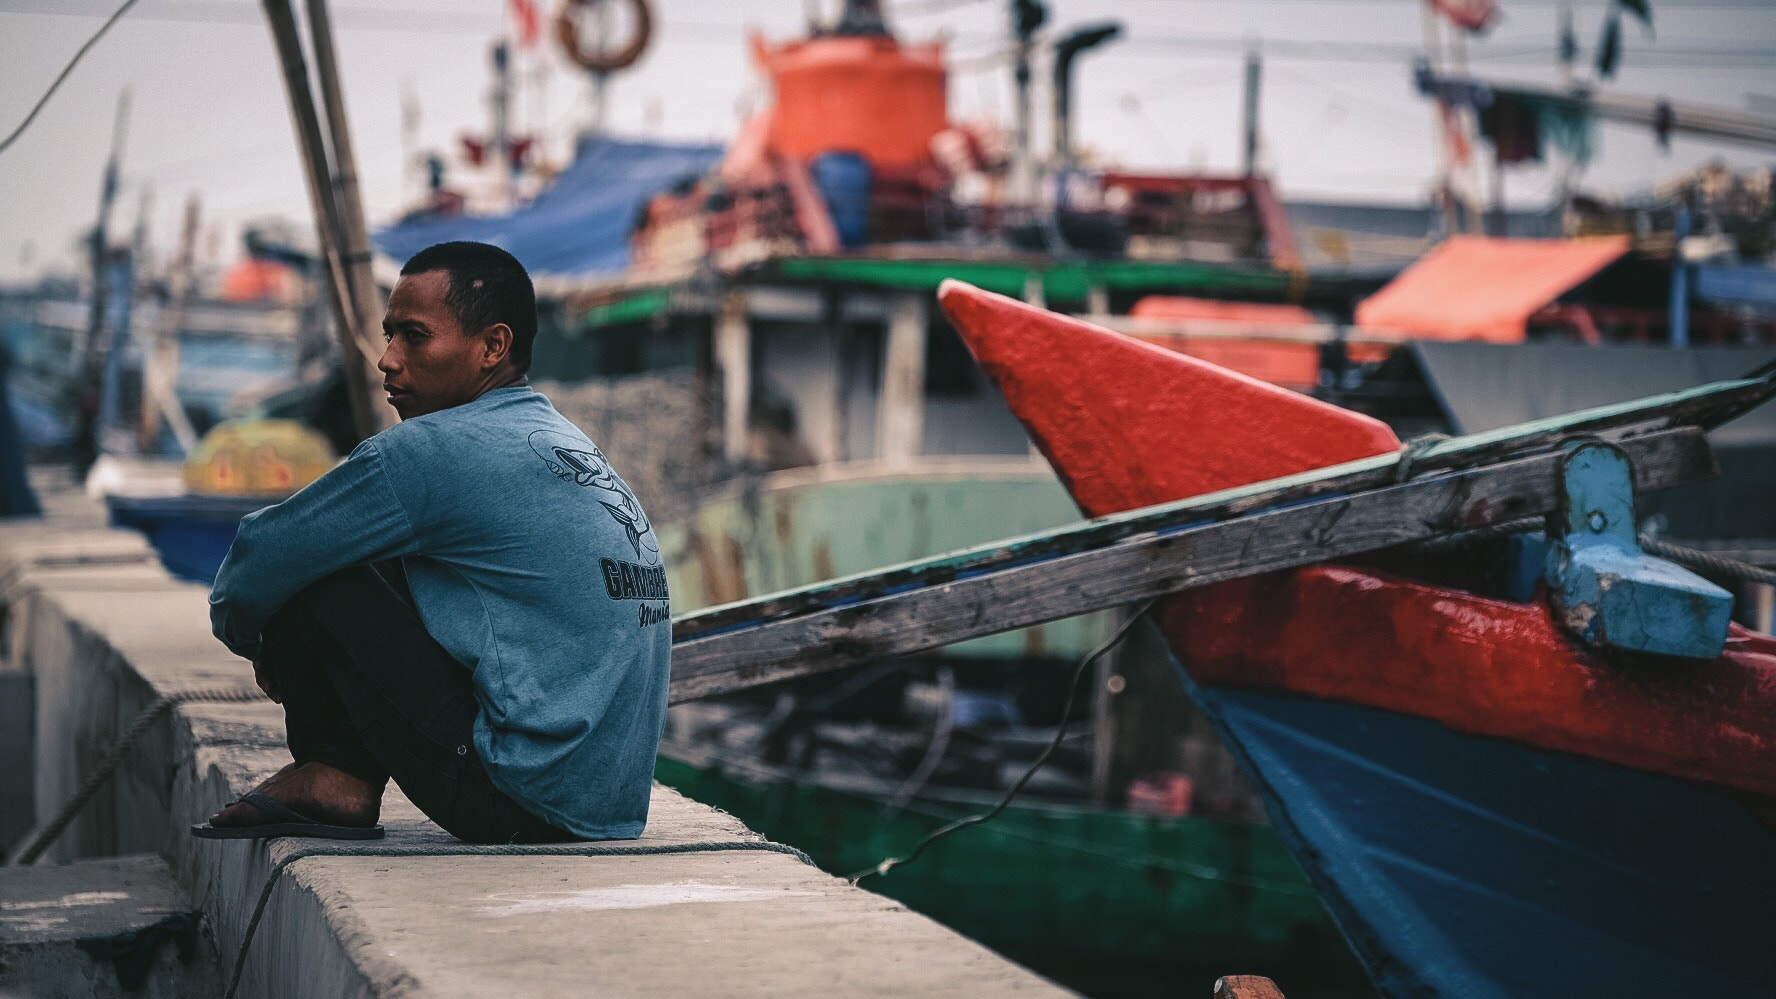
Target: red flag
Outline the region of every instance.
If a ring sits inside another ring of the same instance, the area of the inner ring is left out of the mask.
[[[540,25],[538,13],[533,0],[511,0],[511,6],[516,28],[516,38],[520,47],[530,48],[536,45],[540,36]]]
[[[1458,27],[1475,32],[1482,31],[1488,28],[1497,12],[1495,0],[1430,0],[1433,6],[1438,10],[1452,23]]]
[[[1446,146],[1451,163],[1455,166],[1465,166],[1469,163],[1472,153],[1465,124],[1458,107],[1444,102],[1439,102],[1444,129]]]

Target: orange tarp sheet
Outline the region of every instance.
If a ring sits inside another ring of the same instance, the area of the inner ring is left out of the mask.
[[[1211,337],[1178,337],[1141,333],[1135,335],[1137,339],[1291,390],[1306,392],[1317,386],[1321,365],[1321,346],[1319,342]]]
[[[1402,337],[1511,343],[1524,341],[1529,317],[1628,252],[1629,240],[1627,236],[1569,240],[1513,239],[1458,235],[1446,240],[1357,307],[1355,319],[1364,334],[1396,334]]]
[[[1159,321],[1211,321],[1292,326],[1313,324],[1317,320],[1312,313],[1298,306],[1227,301],[1175,296],[1148,295],[1136,302],[1129,313],[1132,318]]]
[[[1155,324],[1173,324],[1171,331],[1159,326],[1134,330],[1131,334],[1137,339],[1296,391],[1310,391],[1319,383],[1322,345],[1332,334],[1309,310],[1293,305],[1238,302],[1177,296],[1151,295],[1138,300],[1130,310],[1129,317]],[[1363,362],[1383,359],[1393,345],[1350,342],[1345,346],[1351,361]]]

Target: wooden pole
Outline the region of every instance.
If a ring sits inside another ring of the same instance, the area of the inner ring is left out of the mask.
[[[102,351],[106,319],[109,308],[109,220],[117,189],[120,164],[131,104],[131,91],[126,87],[119,95],[114,122],[113,140],[103,179],[98,214],[89,241],[92,286],[87,334],[81,346],[80,378],[76,388],[78,409],[73,458],[77,474],[84,475],[98,457],[99,416]]]
[[[716,361],[722,375],[724,455],[729,462],[738,463],[748,458],[751,402],[751,344],[747,295],[742,291],[732,291],[721,297],[716,317],[715,338]]]
[[[311,88],[294,13],[288,0],[262,0],[285,80],[294,127],[323,256],[327,263],[330,293],[342,356],[342,365],[355,433],[362,439],[379,431],[386,421],[376,412],[379,380],[370,378],[370,359],[379,355],[380,347],[365,338],[360,319],[369,304],[359,305],[359,291],[347,273],[346,227],[332,193],[333,181],[323,132]]]
[[[161,421],[166,421],[183,451],[188,454],[196,447],[197,436],[178,399],[174,388],[178,371],[180,346],[178,335],[192,295],[195,248],[200,215],[199,197],[194,192],[188,200],[183,218],[178,251],[169,275],[167,304],[150,331],[149,340],[145,345],[142,378],[142,401],[137,441],[144,452],[150,452],[159,436]]]
[[[903,467],[912,463],[921,451],[926,353],[927,301],[925,292],[904,291],[894,293],[889,301],[886,334],[883,351],[882,379],[878,404],[878,452],[884,464],[891,467]]]
[[[383,349],[377,334],[387,305],[373,276],[371,251],[356,166],[355,153],[346,111],[326,0],[308,0],[309,21],[315,54],[316,74],[321,90],[332,154],[331,190],[340,222],[340,254],[348,285],[352,290],[357,318],[354,328],[362,359],[368,394],[377,422],[376,431],[392,426],[398,417],[380,393],[381,374],[374,366]]]
[[[1128,687],[1121,668],[1124,646],[1120,643],[1099,655],[1095,668],[1089,781],[1091,801],[1094,808],[1104,809],[1112,805],[1112,775],[1117,737],[1117,702]],[[1131,608],[1119,607],[1104,613],[1106,633],[1113,634],[1124,625]]]
[[[1243,173],[1248,179],[1256,174],[1259,141],[1258,136],[1261,70],[1261,57],[1257,44],[1251,44],[1246,51],[1243,97]]]

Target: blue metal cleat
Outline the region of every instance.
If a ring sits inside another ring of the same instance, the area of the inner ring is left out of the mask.
[[[1613,445],[1596,442],[1573,447],[1563,464],[1563,505],[1551,524],[1545,572],[1557,620],[1585,643],[1600,648],[1700,659],[1716,658],[1724,648],[1733,601],[1730,592],[1683,568],[1644,553],[1636,537],[1632,469],[1626,456]]]

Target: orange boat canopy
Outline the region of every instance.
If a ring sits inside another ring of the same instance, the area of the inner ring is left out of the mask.
[[[1282,326],[1286,327],[1311,325],[1318,321],[1311,312],[1298,306],[1213,300],[1176,296],[1148,295],[1137,301],[1128,313],[1132,318],[1157,321],[1200,321]]]
[[[1356,308],[1355,320],[1365,333],[1415,338],[1513,343],[1524,341],[1530,317],[1625,254],[1630,247],[1627,236],[1566,240],[1514,239],[1456,235],[1441,244]]]

